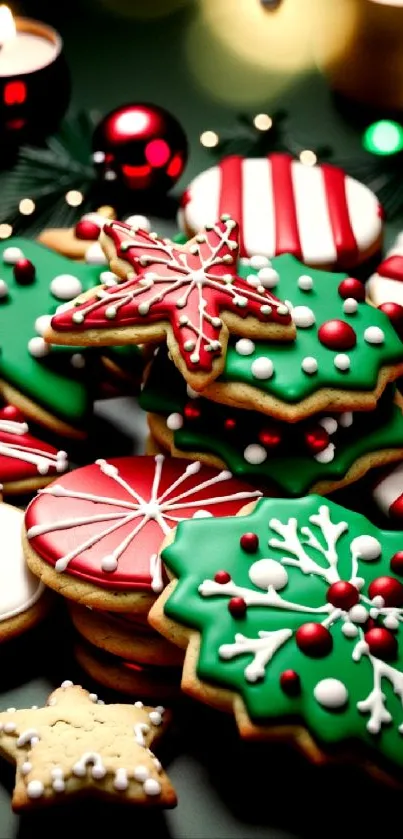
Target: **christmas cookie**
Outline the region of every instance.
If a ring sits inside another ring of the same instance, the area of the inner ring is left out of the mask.
[[[75,306],[56,315],[46,333],[46,341],[65,344],[73,343],[100,345],[156,343],[166,341],[174,361],[188,382],[199,391],[223,371],[229,332],[250,340],[259,337],[281,341],[293,339],[295,332],[288,309],[262,281],[256,288],[237,275],[238,225],[227,216],[222,216],[221,220],[202,232],[183,247],[142,230],[134,231],[127,225],[117,222],[104,226],[101,239],[112,270],[127,281],[116,287],[102,288],[97,292],[77,299]]]
[[[17,765],[15,783],[12,799],[12,807],[16,812],[63,803],[84,795],[113,800],[139,806],[173,807],[176,803],[175,793],[159,761],[149,748],[163,731],[164,709],[144,706],[140,701],[133,705],[115,704],[105,705],[97,696],[68,681],[50,695],[45,707],[20,710],[10,709],[0,714],[0,754]]]
[[[276,495],[300,495],[309,492],[329,493],[361,478],[368,470],[386,463],[403,459],[403,418],[400,405],[395,403],[395,390],[391,384],[385,392],[375,410],[370,412],[356,411],[315,415],[294,423],[274,420],[256,411],[244,410],[211,402],[203,398],[189,397],[186,385],[172,364],[161,350],[154,360],[140,399],[142,407],[149,411],[148,422],[153,439],[172,455],[193,458],[214,466],[228,469],[235,475]]]
[[[163,539],[178,522],[187,518],[220,515],[235,515],[246,501],[261,495],[247,484],[232,477],[230,473],[177,459],[166,459],[160,454],[154,458],[145,456],[116,458],[108,461],[102,460],[69,473],[39,492],[26,511],[24,544],[28,563],[33,572],[48,586],[62,592],[64,597],[100,609],[145,615],[166,581],[158,552]]]
[[[106,223],[116,217],[111,207],[102,207],[96,212],[86,213],[73,228],[47,228],[38,237],[38,241],[47,247],[71,259],[87,261],[94,263],[98,257],[100,265],[106,265],[106,260],[102,248],[98,247],[100,233]],[[145,217],[140,215],[133,215],[124,220],[134,229],[151,230],[150,221]],[[110,280],[118,282],[120,278],[111,274]]]
[[[320,411],[370,410],[375,408],[379,397],[388,381],[395,380],[403,371],[403,345],[386,315],[364,301],[365,289],[359,281],[342,274],[308,269],[292,256],[282,255],[264,268],[253,268],[254,261],[240,266],[239,272],[252,286],[266,277],[275,285],[275,291],[290,307],[297,332],[295,342],[285,343],[246,339],[231,340],[227,350],[224,370],[220,378],[204,389],[203,395],[219,402],[259,411],[284,420],[293,422]]]
[[[283,153],[273,153],[264,158],[251,159],[236,155],[226,157],[217,165],[199,174],[189,185],[183,196],[179,222],[183,230],[192,235],[224,213],[228,213],[240,224],[240,256],[264,255],[269,258],[285,253],[291,253],[307,265],[326,268],[351,269],[378,251],[382,237],[382,209],[375,195],[364,185],[346,175],[340,168],[327,164],[308,166]]]
[[[119,657],[106,652],[87,642],[80,640],[74,645],[74,655],[82,670],[92,679],[109,690],[114,690],[118,688],[119,692],[148,701],[162,701],[170,704],[180,698],[181,668],[149,666]]]
[[[220,708],[234,712],[242,737],[294,737],[298,745],[318,759],[329,751],[342,748],[351,755],[351,741],[367,746],[369,756],[401,771],[403,764],[402,736],[403,730],[403,643],[400,631],[403,614],[403,561],[401,533],[381,531],[362,516],[314,495],[296,500],[262,499],[238,516],[209,522],[195,521],[182,524],[163,553],[164,561],[175,578],[150,613],[150,622],[166,636],[187,649],[182,684],[185,691]]]
[[[366,289],[369,300],[387,314],[400,337],[403,338],[403,233],[400,233],[379,266],[366,283]]]
[[[403,462],[382,472],[375,484],[373,488],[373,498],[378,509],[398,527],[403,528]]]
[[[68,466],[67,455],[65,451],[59,451],[49,444],[31,435],[24,416],[18,409],[11,405],[0,406],[0,482],[3,488],[4,495],[13,495],[28,492],[44,486],[54,479],[57,474],[65,471]]]
[[[26,631],[39,622],[47,613],[51,600],[42,583],[31,573],[26,564],[21,543],[21,532],[24,516],[23,511],[4,503],[0,503],[0,528],[2,547],[0,554],[0,642],[5,641]]]

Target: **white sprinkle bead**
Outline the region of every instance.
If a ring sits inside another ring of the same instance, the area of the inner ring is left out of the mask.
[[[354,314],[356,313],[358,308],[358,304],[357,300],[354,299],[356,298],[346,298],[343,303],[343,310],[345,314]]]
[[[280,279],[278,272],[274,268],[270,267],[267,267],[259,269],[258,274],[259,284],[268,289],[274,288],[278,283]]]
[[[206,510],[201,510],[203,509],[200,510],[196,510],[192,517],[193,518],[204,518],[211,517],[214,515]]]
[[[62,274],[53,278],[50,284],[50,291],[56,298],[64,301],[68,301],[73,299],[83,292],[82,282],[75,276],[70,274]]]
[[[338,424],[337,420],[333,417],[329,416],[326,416],[319,419],[319,423],[327,432],[330,435],[334,434],[337,430]]]
[[[332,462],[334,458],[335,454],[335,446],[333,443],[329,443],[327,447],[320,452],[314,455],[314,458],[317,462],[325,464]]]
[[[256,288],[261,285],[258,275],[254,274],[251,274],[246,277],[246,283],[252,287]],[[266,269],[261,269],[264,270]]]
[[[116,771],[113,783],[114,788],[119,791],[124,791],[128,789],[129,783],[127,776],[127,772],[125,768],[118,768]]]
[[[277,307],[277,311],[278,315],[283,316],[287,315],[289,312],[289,310],[287,306],[283,304],[281,304]]]
[[[31,780],[27,785],[27,793],[28,797],[32,799],[36,799],[42,796],[44,792],[44,787],[43,783],[39,780]]]
[[[146,767],[142,765],[138,765],[134,770],[134,773],[133,773],[135,780],[140,781],[138,782],[144,783],[149,777],[149,771]]]
[[[87,249],[85,255],[85,259],[86,263],[90,264],[99,265],[107,265],[108,263],[107,259],[105,255],[99,242],[93,242]]]
[[[301,275],[298,279],[297,283],[300,290],[307,292],[311,291],[313,288],[313,279],[311,276],[307,275]]]
[[[149,713],[149,718],[152,724],[157,726],[161,724],[162,722],[162,716],[160,712],[156,710],[154,710]]]
[[[352,638],[356,637],[358,633],[358,629],[356,625],[350,621],[345,621],[342,626],[342,631],[343,635],[347,638]]]
[[[74,369],[82,369],[85,367],[86,361],[84,355],[81,353],[74,353],[71,357],[70,362]]]
[[[348,411],[341,413],[339,417],[339,423],[342,427],[346,428],[351,426],[353,423],[353,413],[349,411]]]
[[[115,556],[111,555],[106,555],[101,561],[101,567],[103,571],[108,572],[114,572],[118,566],[118,562]]]
[[[19,260],[24,257],[23,251],[19,248],[14,246],[8,246],[3,252],[3,259],[4,263],[9,264],[15,264]]]
[[[161,792],[161,785],[157,779],[149,778],[144,782],[143,787],[144,793],[149,796],[158,796]]]
[[[237,341],[235,345],[235,349],[237,353],[243,356],[247,356],[252,354],[255,350],[255,345],[252,340],[246,338],[242,338]]]
[[[39,334],[37,335],[43,336],[44,332],[50,327],[52,316],[44,314],[36,318],[35,323],[35,331]]]
[[[315,358],[311,356],[307,356],[302,360],[301,365],[302,371],[310,375],[311,375],[317,372],[318,368],[318,364]]]
[[[9,290],[6,282],[2,279],[0,279],[0,299],[7,297]]]
[[[192,388],[188,383],[186,387],[187,396],[191,399],[195,399],[200,397],[200,393]]]
[[[348,697],[348,692],[344,683],[337,679],[331,678],[326,678],[317,683],[314,689],[314,696],[317,702],[323,707],[331,710],[341,708],[347,703]]]
[[[244,453],[244,460],[252,465],[259,465],[263,463],[267,458],[267,453],[264,447],[258,444],[250,444],[245,448]]]
[[[260,255],[254,255],[250,257],[249,263],[252,268],[258,270],[262,269],[270,265],[270,261],[266,256]]]
[[[292,309],[292,318],[297,328],[308,328],[315,324],[315,316],[313,310],[306,306],[297,306]]]
[[[367,609],[361,604],[355,604],[349,611],[349,619],[355,623],[362,624],[366,623],[369,616]]]
[[[269,359],[264,357],[259,357],[252,362],[251,369],[252,375],[256,378],[262,380],[267,380],[273,376],[274,368],[273,362]]]
[[[350,369],[350,359],[348,355],[344,353],[338,353],[334,358],[334,366],[339,370],[344,372]]]
[[[4,725],[3,729],[5,734],[11,734],[15,732],[16,730],[16,724],[13,722],[9,721],[4,724]]]
[[[120,280],[118,276],[111,271],[107,270],[101,272],[99,278],[101,283],[109,287],[116,286]]]
[[[383,330],[376,326],[370,326],[365,329],[364,334],[364,338],[367,343],[372,344],[383,344],[385,337]]]
[[[21,769],[21,773],[23,776],[28,775],[32,768],[32,764],[28,761],[26,761],[22,764]]]
[[[142,701],[138,700],[134,702],[134,707],[136,708],[140,708],[140,709],[144,707],[144,703]]]
[[[183,425],[183,417],[179,412],[174,412],[169,415],[166,422],[168,429],[174,431],[179,430]]]
[[[372,561],[380,557],[382,549],[380,542],[374,537],[367,535],[360,535],[352,540],[350,547],[351,553],[360,559],[366,561]]]
[[[42,358],[46,356],[50,353],[51,346],[46,343],[42,337],[34,337],[29,340],[28,345],[28,350],[31,355],[36,358]]]
[[[70,680],[64,680],[61,685],[61,689],[65,689],[69,688],[73,686],[73,682]]]
[[[135,231],[139,229],[146,230],[148,233],[151,229],[151,224],[149,219],[143,215],[131,215],[125,219],[125,223],[130,225]]]

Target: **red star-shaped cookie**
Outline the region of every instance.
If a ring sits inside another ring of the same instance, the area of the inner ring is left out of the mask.
[[[229,332],[253,338],[287,340],[294,339],[295,329],[287,306],[279,301],[261,281],[251,283],[237,276],[236,265],[238,250],[238,224],[226,215],[220,221],[203,231],[182,247],[142,230],[135,231],[126,224],[113,222],[105,227],[100,239],[113,271],[127,281],[113,288],[103,288],[77,299],[74,306],[54,316],[45,338],[53,343],[74,344],[113,344],[159,342],[166,340],[174,361],[188,382],[197,390],[201,390],[221,373],[224,367]]]

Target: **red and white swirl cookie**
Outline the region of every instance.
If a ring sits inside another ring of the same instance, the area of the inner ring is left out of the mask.
[[[5,495],[14,495],[37,489],[44,486],[54,479],[57,474],[66,470],[68,465],[66,452],[58,450],[51,445],[31,435],[25,417],[18,409],[11,405],[5,405],[0,410],[0,481]]]
[[[147,612],[156,595],[165,585],[159,550],[166,535],[182,520],[197,517],[235,515],[245,503],[262,495],[246,483],[233,477],[229,472],[207,467],[199,463],[157,455],[117,458],[109,461],[101,460],[67,474],[40,492],[28,507],[25,517],[25,548],[29,567],[50,587],[63,591],[63,595],[84,604],[113,611],[128,612],[132,609],[138,613]]]
[[[403,527],[403,463],[399,463],[383,473],[382,477],[378,481],[373,490],[373,497],[376,504],[382,513],[396,523]]]
[[[327,164],[307,166],[284,153],[273,153],[264,158],[247,158],[237,155],[225,157],[219,164],[204,171],[191,182],[183,196],[179,222],[186,233],[192,235],[215,221],[223,213],[227,213],[239,223],[241,232],[240,257],[264,256],[269,258],[285,253],[291,253],[306,264],[315,267],[350,269],[364,261],[379,250],[382,236],[382,209],[376,197],[366,186],[346,175],[340,168]]]

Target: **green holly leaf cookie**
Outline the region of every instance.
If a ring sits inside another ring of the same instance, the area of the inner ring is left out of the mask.
[[[381,531],[364,517],[314,495],[296,500],[270,498],[260,500],[248,516],[195,520],[178,525],[174,541],[163,551],[162,558],[176,579],[164,604],[164,613],[158,623],[158,602],[152,612],[151,621],[171,637],[183,629],[190,641],[184,673],[184,688],[222,708],[233,706],[242,734],[273,732],[273,726],[302,723],[318,745],[326,751],[331,745],[350,746],[351,741],[362,741],[377,756],[398,767],[403,767],[403,560],[402,533]]]

